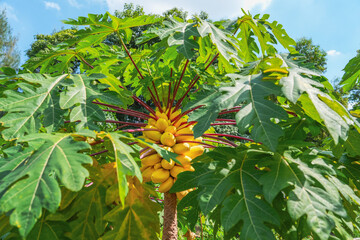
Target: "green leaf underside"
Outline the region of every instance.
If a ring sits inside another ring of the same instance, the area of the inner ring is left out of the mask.
[[[31,154],[16,153],[4,160],[8,163],[0,166],[0,174],[3,176],[0,182],[0,194],[2,191],[2,196],[0,200],[0,212],[5,212],[13,210],[10,216],[10,220],[11,224],[17,226],[22,236],[26,236],[30,231],[41,214],[42,208],[46,209],[53,212],[57,209],[60,203],[60,189],[58,181],[67,188],[73,191],[77,191],[82,188],[86,177],[88,176],[88,172],[81,164],[91,164],[92,160],[90,157],[78,152],[89,148],[89,144],[82,142],[74,142],[69,134],[57,134],[53,135],[47,134],[34,134],[21,138],[20,141],[26,141],[30,144],[36,144],[40,141],[41,146]],[[19,199],[14,202],[13,199]]]

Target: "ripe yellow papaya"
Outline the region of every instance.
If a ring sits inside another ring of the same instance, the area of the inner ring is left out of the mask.
[[[143,182],[148,182],[152,180],[151,177],[155,170],[153,167],[148,167],[142,172]]]
[[[148,156],[147,156],[142,159],[141,160],[142,165],[145,166],[151,166],[155,165],[155,164],[160,162],[162,159],[160,155],[158,154],[153,154]]]
[[[174,126],[168,126],[165,130],[165,132],[169,132],[173,134],[176,134],[176,127]]]
[[[177,143],[179,144],[175,144],[172,148],[175,153],[180,154],[184,154],[190,150],[190,146],[189,143]]]
[[[170,171],[171,176],[174,176],[172,177],[177,178],[177,175],[182,172],[186,170],[183,168],[183,167],[175,165]]]
[[[188,141],[194,141],[194,136],[192,135],[188,135],[190,136],[176,136],[176,140],[177,142]],[[189,144],[191,144],[190,142]]]
[[[196,146],[194,146],[190,148],[190,151],[186,152],[186,154],[184,155],[191,157],[189,158],[193,159],[203,154],[204,152],[204,147],[200,145]]]
[[[184,166],[183,166],[185,170],[185,171],[189,171],[194,172],[195,170],[193,166],[191,165],[186,165]]]
[[[150,125],[155,126],[157,121],[155,119],[151,118],[149,118],[148,123]]]
[[[169,170],[166,170],[162,168],[160,168],[156,170],[152,173],[151,178],[151,180],[155,183],[161,183],[165,181],[169,178],[170,174]]]
[[[174,151],[171,147],[165,146],[162,148],[166,150],[174,153]]]
[[[172,120],[178,116],[180,113],[181,115],[181,109],[180,109],[176,111],[171,113],[170,118],[170,120]]]
[[[187,119],[183,117],[181,118],[174,124],[173,124],[176,128],[180,128],[178,127],[183,123],[187,122]]]
[[[162,193],[168,192],[170,190],[174,183],[174,179],[171,177],[170,176],[167,180],[160,184],[158,191]]]
[[[193,134],[192,127],[185,127],[187,128],[183,128],[177,131],[176,134]]]
[[[155,141],[160,141],[161,137],[162,134],[153,126],[152,125],[148,125],[144,128],[149,129],[154,129],[154,131],[144,131],[143,134],[148,138]]]
[[[161,161],[161,164],[162,168],[170,170],[171,169],[174,167],[175,163],[174,161],[170,159],[170,162],[164,159]]]
[[[159,118],[157,121],[155,126],[161,131],[163,132],[168,126],[168,122],[167,120],[163,118]]]
[[[164,118],[162,119],[168,120],[168,118],[165,112],[161,113],[160,112],[156,112],[156,115],[160,118]]]
[[[161,162],[157,163],[153,166],[156,171],[158,169],[161,168]]]
[[[176,140],[174,135],[172,133],[168,132],[164,132],[162,135],[160,140],[162,144],[163,144],[170,147],[174,146],[176,144]]]
[[[183,166],[191,164],[192,157],[191,159],[189,156],[185,155],[178,155],[176,158],[182,165]]]

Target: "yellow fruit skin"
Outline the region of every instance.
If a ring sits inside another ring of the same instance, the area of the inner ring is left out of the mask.
[[[186,141],[194,141],[194,139],[193,135],[189,136],[177,136],[176,139],[177,142]]]
[[[194,141],[198,142],[200,143],[195,143],[193,142],[188,144],[191,146],[196,146],[200,145],[200,144],[202,141],[203,140],[202,137],[199,137],[193,140]]]
[[[176,117],[181,113],[181,110],[180,109],[170,114],[170,120],[172,120]]]
[[[165,146],[162,148],[166,150],[174,153],[174,151],[171,147]]]
[[[143,178],[143,182],[148,182],[152,180],[151,177],[153,173],[156,170],[152,167],[149,167],[145,169],[142,173]]]
[[[162,159],[160,155],[158,154],[153,154],[151,155],[150,155],[142,159],[141,160],[142,165],[145,166],[151,166],[155,165],[155,164],[160,162]]]
[[[160,141],[162,134],[158,131],[157,130],[154,126],[150,125],[148,125],[144,128],[150,129],[154,129],[154,131],[145,131],[143,132],[146,137],[152,140],[156,141]]]
[[[159,163],[157,163],[153,166],[156,171],[158,169],[161,168],[161,162]]]
[[[158,191],[162,193],[168,192],[170,190],[174,183],[174,179],[171,177],[170,176],[167,180],[160,184]]]
[[[163,118],[159,118],[157,121],[155,126],[161,131],[163,132],[168,126],[168,122],[167,120]]]
[[[174,124],[173,125],[177,128],[179,128],[180,124],[188,121],[186,120],[188,119],[182,118],[180,119]]]
[[[162,168],[160,168],[156,170],[152,173],[151,178],[151,180],[155,183],[161,183],[165,181],[169,178],[170,174],[169,170],[166,170]]]
[[[170,171],[171,176],[174,176],[172,177],[177,178],[177,175],[182,172],[186,170],[182,167],[180,166],[174,166]]]
[[[170,147],[174,146],[176,143],[176,139],[174,135],[172,133],[168,132],[164,132],[162,135],[160,140],[162,144],[163,144]]]
[[[174,167],[175,163],[173,160],[170,160],[170,162],[166,161],[168,160],[163,159],[161,162],[161,164],[162,168],[170,170],[171,169]]]
[[[148,123],[150,125],[155,126],[157,122],[155,119],[151,118],[149,118]]]
[[[177,143],[179,144],[175,144],[172,148],[175,153],[180,154],[184,154],[190,150],[190,146],[189,143]]]
[[[181,129],[176,132],[176,134],[193,134],[193,132],[191,128],[190,127],[186,127],[186,128]]]
[[[176,158],[182,165],[183,166],[191,164],[192,157],[191,159],[189,156],[183,155],[178,155]]]
[[[165,132],[169,132],[173,134],[173,135],[176,134],[176,130],[177,131],[175,126],[168,126],[165,130]]]
[[[191,165],[185,165],[184,167],[185,171],[189,171],[194,172],[195,170],[193,166]]]
[[[190,148],[190,151],[186,152],[186,154],[184,155],[191,157],[189,158],[193,159],[203,154],[204,152],[204,147],[200,145],[196,146],[194,146]]]

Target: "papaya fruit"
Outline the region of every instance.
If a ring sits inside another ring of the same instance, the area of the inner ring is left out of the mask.
[[[176,194],[178,199],[180,200],[188,194],[188,190],[183,190],[185,191],[177,192]]]
[[[191,159],[189,156],[185,155],[178,155],[176,158],[182,165],[183,166],[191,164],[192,157]]]
[[[157,128],[151,125],[148,125],[144,128],[149,129],[154,129],[154,131],[144,131],[143,134],[148,138],[155,141],[160,141],[161,137],[162,134],[159,132]]]
[[[155,119],[151,118],[149,118],[148,123],[150,125],[155,126],[157,121]]]
[[[178,127],[183,123],[187,122],[187,119],[185,118],[180,118],[177,122],[173,124],[176,128],[180,128]]]
[[[170,190],[174,183],[174,179],[171,177],[170,176],[167,180],[160,184],[158,191],[162,193],[168,192]]]
[[[176,111],[171,113],[170,116],[170,120],[172,120],[178,116],[180,113],[181,115],[181,110],[180,109]]]
[[[161,161],[161,164],[162,168],[170,170],[170,169],[174,167],[175,163],[173,160],[170,160],[170,162],[164,159]]]
[[[165,181],[169,178],[170,174],[169,170],[163,169],[164,168],[160,168],[156,170],[152,173],[151,178],[151,180],[155,183],[161,183]]]
[[[194,146],[190,148],[190,151],[186,152],[186,154],[185,155],[191,158],[192,159],[193,159],[203,154],[204,152],[204,147],[200,145],[196,146]]]
[[[161,168],[161,162],[157,163],[153,166],[156,171],[158,169]]]
[[[155,170],[153,167],[148,167],[142,172],[143,182],[148,182],[152,180],[151,175],[152,177],[152,175]]]
[[[176,134],[176,127],[174,126],[168,126],[165,130],[165,132],[169,132],[173,134],[173,135]]]
[[[165,130],[168,126],[168,122],[167,120],[163,118],[159,118],[156,123],[156,125],[155,125],[157,129],[158,129],[162,132],[165,131]]]
[[[170,147],[174,146],[176,144],[176,140],[174,135],[172,133],[168,132],[164,132],[162,135],[160,140],[162,144],[163,144]]]
[[[180,134],[193,134],[192,127],[185,127],[187,128],[183,128],[177,131],[176,133],[177,135]]]
[[[170,171],[171,176],[174,176],[172,177],[177,178],[177,175],[182,172],[186,170],[183,168],[183,167],[175,165]]]
[[[179,144],[175,144],[172,148],[175,153],[181,155],[179,154],[184,154],[190,150],[190,146],[189,143],[177,143]]]
[[[176,136],[176,140],[177,142],[188,141],[194,141],[194,136],[192,135],[188,135],[190,136]]]
[[[160,162],[162,159],[160,155],[156,153],[157,154],[154,154],[147,156],[142,159],[141,160],[142,165],[145,166],[151,166],[155,165],[155,164]]]

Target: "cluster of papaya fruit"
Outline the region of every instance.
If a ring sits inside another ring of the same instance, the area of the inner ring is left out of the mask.
[[[168,109],[161,112],[156,110],[156,115],[151,116],[155,118],[150,118],[143,132],[143,139],[147,142],[155,143],[168,151],[178,154],[176,158],[177,162],[172,160],[168,161],[164,159],[154,150],[150,148],[144,148],[140,157],[141,159],[141,169],[144,182],[148,182],[151,181],[160,185],[158,190],[163,193],[169,191],[176,180],[179,173],[186,171],[196,171],[191,165],[191,160],[203,154],[205,148],[201,145],[202,137],[194,139],[193,131],[192,129],[195,124],[187,122],[188,116],[181,116],[181,109],[170,114],[168,111],[172,111],[174,109]],[[190,190],[177,193],[178,199],[182,199]]]

